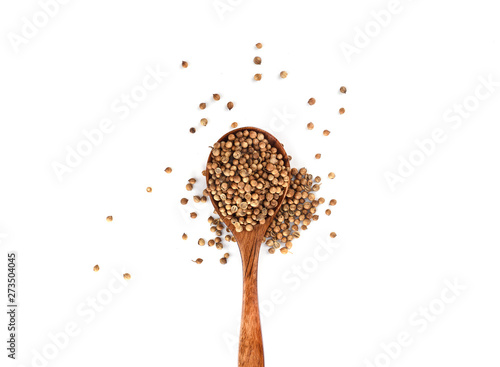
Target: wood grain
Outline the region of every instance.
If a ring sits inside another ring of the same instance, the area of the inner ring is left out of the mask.
[[[222,217],[217,204],[210,193],[210,199],[214,207],[217,214],[219,215],[236,239],[239,247],[242,260],[243,270],[243,293],[242,312],[240,334],[238,363],[239,367],[264,367],[264,356],[262,335],[258,299],[258,289],[257,285],[258,271],[258,262],[261,244],[264,237],[265,233],[276,215],[286,195],[286,190],[279,199],[274,215],[267,218],[264,224],[256,225],[251,232],[244,231],[240,232],[236,232],[233,224],[227,218]],[[283,155],[286,166],[290,167],[287,154],[283,146],[276,138],[266,131],[253,127],[244,127],[230,131],[218,140],[219,142],[226,139],[229,134],[234,134],[240,131],[246,130],[264,134],[265,138]],[[208,185],[209,175],[207,170],[206,180]],[[211,161],[211,153],[207,162]]]

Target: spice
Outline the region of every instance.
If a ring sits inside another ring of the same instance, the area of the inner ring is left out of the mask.
[[[323,204],[325,201],[326,200],[322,197],[321,196],[318,200],[319,205],[320,204]]]
[[[256,56],[253,61],[254,61],[255,64],[260,65],[262,61],[260,57]]]
[[[190,215],[191,218],[193,219],[197,218],[197,213],[195,212],[191,212]]]
[[[335,199],[331,199],[329,203],[330,206],[335,206],[337,204],[337,200]]]
[[[206,108],[206,103],[200,103],[199,106],[200,109],[203,110]]]
[[[307,125],[307,129],[310,130],[312,130],[314,128],[314,124],[311,122],[310,121]]]
[[[346,93],[346,87],[345,86],[341,86],[340,88],[340,92],[344,94]]]
[[[211,238],[208,242],[208,246],[211,247],[215,245],[215,241],[212,239]]]
[[[262,43],[257,43],[256,46],[257,49],[261,49],[262,47]]]
[[[328,175],[329,180],[330,179],[333,179],[337,176],[332,172],[331,171]]]
[[[261,80],[262,76],[262,74],[255,74],[254,76],[254,80],[259,81]]]
[[[182,236],[183,241],[184,240],[187,240],[188,238],[187,234],[185,232]]]
[[[201,238],[198,240],[198,245],[200,246],[204,246],[205,244],[205,240]]]
[[[193,196],[193,200],[195,203],[199,203],[201,200],[200,196]]]
[[[215,101],[219,101],[220,99],[220,95],[218,94],[213,94],[213,98]]]
[[[98,272],[100,269],[99,265],[95,265],[93,268],[94,273],[95,272]]]
[[[147,187],[146,191],[149,193],[150,192],[152,192],[152,188],[151,187]]]
[[[205,118],[202,118],[200,121],[201,125],[203,126],[207,126],[208,122],[209,121]]]
[[[182,66],[183,68],[187,68],[188,66],[188,62],[186,61],[182,61]]]
[[[216,247],[218,250],[222,250],[223,248],[223,244],[219,242],[220,243],[216,243]]]
[[[228,110],[232,110],[234,106],[234,103],[230,101],[230,102],[227,103],[227,106]]]
[[[310,105],[314,105],[316,102],[315,98],[311,98],[308,100],[308,104]]]
[[[269,248],[268,251],[270,254],[274,254],[275,253],[275,249],[273,248]]]
[[[207,197],[206,196],[202,196],[200,200],[202,203],[206,203],[207,201]]]
[[[172,168],[171,167],[167,167],[165,170],[166,173],[170,174],[172,172]]]
[[[238,123],[237,122],[233,122],[231,125],[231,128],[237,128],[238,127]]]
[[[339,114],[341,114],[341,115],[345,113],[345,109],[344,108],[340,108],[339,110]]]
[[[280,252],[283,254],[287,254],[288,252],[288,248],[286,247],[284,247],[280,249]]]
[[[129,280],[131,279],[131,275],[128,273],[124,273],[126,274],[123,274],[124,279]]]
[[[330,131],[328,130],[324,130],[323,133],[324,136],[328,136],[330,133]]]
[[[201,264],[203,261],[203,259],[199,258],[195,261],[191,260],[197,264]]]
[[[286,71],[281,71],[280,73],[280,77],[284,79],[285,78],[289,75],[288,74]]]
[[[315,155],[316,160],[317,159],[320,159],[321,157],[321,153],[320,155],[319,153]]]
[[[334,232],[331,232],[330,235],[331,238],[334,238],[338,235]]]
[[[325,214],[328,216],[332,215],[331,214],[331,210],[330,209],[326,209]]]
[[[196,131],[197,130],[193,127],[191,127],[189,131],[190,131],[190,133],[194,134]]]
[[[191,178],[187,181],[191,184],[194,184],[198,181],[194,178]]]
[[[186,190],[188,191],[192,191],[193,187],[194,186],[190,183],[189,182],[186,186]]]
[[[113,217],[111,216],[107,216],[106,219],[108,222],[112,222],[113,221]]]
[[[224,257],[220,259],[220,263],[224,265],[227,264],[227,259]]]
[[[231,255],[229,253],[225,253],[224,256],[226,258],[227,258]]]
[[[186,205],[188,203],[188,199],[186,198],[182,198],[180,202],[181,202],[182,205]]]

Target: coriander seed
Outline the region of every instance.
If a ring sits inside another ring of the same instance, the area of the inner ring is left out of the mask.
[[[337,176],[332,172],[331,171],[328,175],[329,180],[330,179],[333,179]]]
[[[275,249],[273,248],[269,248],[268,251],[270,254],[274,254],[275,253]]]
[[[231,125],[231,128],[237,128],[238,127],[238,123],[237,122],[233,122]]]
[[[256,65],[260,65],[262,61],[260,57],[256,56],[253,61]]]
[[[107,216],[106,219],[108,222],[112,222],[113,221],[113,217],[111,216]]]
[[[200,124],[203,126],[207,126],[208,122],[209,121],[205,118],[203,118],[200,120]]]
[[[190,183],[189,182],[186,186],[186,190],[188,191],[192,191],[193,187],[194,186]]]
[[[338,235],[334,232],[331,232],[330,235],[331,238],[334,238]]]
[[[315,98],[311,98],[308,100],[308,104],[310,105],[314,105],[316,102]]]
[[[307,125],[307,129],[310,130],[312,130],[314,128],[314,124],[311,122],[310,121]]]
[[[146,191],[149,193],[152,192],[152,188],[151,187],[147,187]]]
[[[262,79],[262,74],[255,74],[254,76],[254,80],[259,81]]]
[[[220,242],[216,244],[216,248],[219,250],[222,250],[223,248],[223,244]]]
[[[124,279],[129,280],[131,279],[131,275],[128,273],[124,273],[126,274],[123,274]]]
[[[198,181],[194,178],[191,178],[187,181],[191,184],[194,184]]]
[[[205,240],[201,238],[198,240],[198,245],[200,246],[204,246],[205,244]]]
[[[227,106],[228,110],[232,110],[234,106],[234,103],[230,101],[230,102],[227,103]]]
[[[346,93],[346,87],[345,86],[341,86],[340,88],[340,92],[344,94]]]
[[[193,196],[193,200],[195,203],[199,203],[201,200],[200,196]]]
[[[325,214],[328,216],[332,215],[331,214],[331,210],[330,209],[326,209]]]
[[[263,43],[257,43],[256,46],[257,49],[261,49],[263,45],[261,44]]]
[[[227,264],[227,259],[224,257],[220,259],[220,263],[224,265]]]
[[[211,247],[215,245],[215,241],[212,239],[211,238],[208,242],[208,246]]]
[[[200,109],[203,110],[206,108],[206,103],[200,103],[199,106]]]
[[[324,136],[328,136],[330,133],[330,131],[328,130],[324,130],[323,133]]]
[[[219,101],[220,99],[220,95],[218,94],[213,94],[213,98],[215,101]]]
[[[318,200],[319,204],[321,204],[325,203],[325,199],[322,197],[321,196]]]
[[[320,155],[319,153],[315,155],[316,160],[317,159],[320,159],[321,157],[321,153]]]
[[[227,258],[231,255],[229,253],[225,253],[224,256],[226,258]]]
[[[94,273],[95,272],[98,272],[100,269],[99,265],[95,265],[93,268]]]
[[[187,234],[185,232],[182,236],[183,241],[184,240],[187,240],[188,238]]]
[[[284,247],[280,249],[280,252],[283,254],[287,254],[288,252],[288,248],[286,247]]]
[[[171,167],[167,167],[165,170],[166,173],[170,174],[172,172],[172,168]]]
[[[288,76],[288,73],[285,71],[281,71],[280,73],[280,77],[284,79]]]
[[[337,200],[335,199],[331,199],[329,203],[330,206],[335,206],[337,204]]]
[[[183,68],[187,68],[188,66],[188,62],[186,61],[182,61],[182,66]]]
[[[191,131],[189,132],[193,134],[196,133],[196,129],[193,127],[191,127],[189,131]]]
[[[345,113],[345,108],[340,108],[339,110],[339,114],[341,114],[341,115]]]
[[[191,214],[190,212],[190,217],[193,219],[197,218],[197,213],[196,212],[192,212]]]
[[[186,198],[182,198],[180,202],[181,202],[182,205],[186,205],[188,203],[188,199]]]
[[[203,259],[199,258],[195,261],[191,260],[197,264],[201,264],[203,261]]]
[[[206,203],[207,201],[207,197],[206,196],[202,196],[200,200],[202,203]]]

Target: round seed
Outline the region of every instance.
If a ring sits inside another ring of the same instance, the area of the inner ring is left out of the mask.
[[[111,216],[107,216],[106,219],[108,222],[112,222],[113,221],[113,217]]]
[[[329,203],[330,206],[335,206],[337,204],[337,200],[335,199],[331,199]]]
[[[146,191],[149,193],[152,192],[152,188],[151,187],[147,187]]]
[[[189,131],[190,131],[190,133],[194,134],[196,131],[197,130],[193,127],[191,127]]]
[[[187,68],[188,66],[188,62],[186,61],[182,61],[182,66],[183,68]]]
[[[198,196],[193,196],[193,200],[195,203],[199,203],[201,200],[202,199]]]
[[[193,187],[194,186],[190,183],[189,182],[186,186],[186,190],[188,191],[192,191]]]
[[[270,254],[274,254],[275,253],[275,249],[273,248],[269,248],[268,251]]]
[[[288,74],[286,71],[281,71],[280,73],[280,77],[284,79],[285,78],[289,75]]]
[[[182,198],[180,202],[181,202],[182,205],[186,205],[188,203],[188,199],[186,198]]]
[[[207,126],[208,122],[209,121],[205,118],[202,118],[200,121],[201,125],[203,126]]]
[[[314,124],[311,122],[310,121],[307,125],[307,129],[310,130],[312,130],[314,128]]]
[[[187,240],[188,238],[187,234],[185,232],[182,236],[183,241],[184,240]]]
[[[331,215],[331,210],[329,209],[328,208],[325,212],[326,215],[329,216]]]
[[[198,245],[200,246],[204,246],[205,244],[205,240],[201,238],[198,240]]]
[[[203,110],[206,108],[206,103],[200,103],[199,106],[200,109]]]
[[[199,258],[198,259],[194,261],[195,260],[191,260],[197,264],[201,264],[203,261],[203,259]]]
[[[337,176],[332,172],[331,171],[328,175],[329,180],[330,179],[333,179]]]
[[[330,133],[330,131],[328,130],[324,130],[323,133],[324,136],[328,136]]]
[[[253,61],[255,64],[260,65],[262,61],[260,57],[256,56]]]
[[[344,108],[340,108],[339,110],[339,114],[341,114],[341,115],[345,113],[345,109]]]
[[[340,88],[340,92],[344,94],[346,93],[346,87],[345,86],[341,86]]]
[[[287,254],[288,252],[288,248],[286,247],[282,247],[280,250],[281,253],[283,254]]]
[[[216,244],[216,248],[219,250],[222,250],[223,248],[223,244],[219,242],[219,243]]]
[[[124,273],[126,274],[123,274],[124,279],[129,280],[131,279],[131,275],[128,273]]]
[[[308,100],[308,104],[310,105],[314,105],[316,102],[315,98],[311,98]]]
[[[231,125],[231,128],[237,128],[238,127],[238,123],[237,122],[233,122]]]
[[[232,110],[234,106],[234,103],[232,102],[228,102],[227,105],[228,110]]]
[[[190,217],[193,219],[197,218],[197,213],[196,212],[192,212],[191,214],[190,212]]]
[[[172,172],[172,168],[171,167],[167,167],[165,170],[166,173],[170,174]]]
[[[215,245],[215,241],[212,239],[211,238],[208,242],[208,246],[211,247]]]
[[[220,263],[224,265],[227,264],[227,259],[224,257],[220,259]]]
[[[213,98],[215,101],[219,101],[220,99],[220,95],[218,94],[213,94]]]
[[[225,253],[224,256],[226,258],[227,258],[231,255],[229,253]]]
[[[334,232],[331,232],[330,235],[331,238],[334,238],[338,235]]]
[[[262,43],[257,43],[256,46],[257,49],[261,49],[262,47]]]
[[[198,181],[194,178],[191,178],[187,181],[191,184],[194,184]]]
[[[95,272],[98,272],[100,269],[99,265],[95,265],[93,268],[94,273]]]
[[[262,79],[262,74],[255,74],[254,76],[254,80],[259,81]]]
[[[320,155],[319,153],[315,155],[316,160],[317,159],[320,159],[321,157],[321,153]]]

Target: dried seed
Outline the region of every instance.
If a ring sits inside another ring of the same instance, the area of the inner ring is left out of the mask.
[[[280,249],[280,252],[283,254],[287,254],[288,252],[288,248],[286,247],[284,247]]]
[[[146,191],[149,193],[152,192],[152,188],[151,187],[147,187]]]
[[[196,212],[192,212],[191,214],[190,212],[190,217],[193,219],[197,218],[197,213]]]
[[[187,181],[191,184],[194,184],[198,181],[194,178],[191,178]]]
[[[310,130],[312,130],[314,128],[314,124],[311,122],[310,121],[307,125],[307,129]]]
[[[330,209],[326,209],[325,214],[328,216],[332,215],[331,214],[331,210]]]
[[[218,94],[213,94],[213,98],[215,101],[219,101],[220,99],[220,95]]]
[[[188,199],[186,198],[182,198],[180,202],[181,202],[182,205],[186,205],[188,203]]]
[[[111,216],[107,216],[106,219],[108,222],[112,222],[113,221],[113,217]]]
[[[216,248],[219,250],[222,250],[223,248],[223,244],[220,242],[216,244]]]
[[[182,66],[183,68],[187,68],[188,66],[188,62],[186,61],[182,61]]]
[[[280,73],[280,77],[284,79],[285,78],[289,75],[288,74],[286,71],[281,71]]]
[[[334,232],[331,232],[330,235],[331,238],[334,238],[338,235]]]
[[[215,245],[215,240],[211,239],[208,241],[208,246],[211,247]]]
[[[341,114],[341,115],[345,113],[345,109],[344,108],[340,108],[339,110],[339,114]]]
[[[324,136],[328,136],[330,133],[330,131],[328,130],[324,130],[323,133]]]
[[[189,182],[186,186],[186,190],[188,191],[192,191],[193,187],[194,186],[190,183]]]
[[[340,88],[340,92],[344,94],[346,93],[346,87],[345,86],[341,86]]]
[[[253,61],[255,64],[260,65],[262,61],[260,57],[256,56]]]
[[[262,74],[255,74],[254,76],[254,80],[259,81],[261,80],[262,76]]]
[[[227,103],[227,106],[228,110],[232,110],[234,106],[234,103],[230,101],[230,102]]]
[[[321,157],[321,153],[320,155],[319,153],[315,155],[316,160],[317,159],[320,159]]]
[[[315,98],[311,98],[308,100],[308,104],[310,105],[314,105],[316,102]]]
[[[225,253],[224,256],[226,258],[227,258],[231,255],[229,253]]]
[[[257,49],[261,49],[262,47],[262,43],[257,43],[256,46]]]
[[[131,279],[131,275],[128,273],[124,273],[126,274],[123,274],[124,279],[129,280]]]
[[[205,118],[202,118],[200,121],[201,125],[203,126],[207,126],[208,122],[209,121]]]
[[[207,197],[206,196],[202,196],[200,200],[202,203],[206,203],[207,201]]]
[[[193,200],[195,203],[199,203],[201,200],[202,199],[198,196],[193,196]]]
[[[182,236],[183,241],[184,240],[187,240],[188,238],[187,234],[185,232]]]
[[[331,199],[329,203],[330,206],[335,206],[337,204],[337,200],[335,199]]]
[[[196,131],[197,130],[193,127],[191,127],[189,131],[190,131],[190,133],[194,134]]]
[[[203,110],[206,108],[206,103],[200,103],[199,106],[200,109]]]
[[[231,128],[237,128],[238,127],[238,123],[237,122],[233,122],[231,125]]]
[[[332,172],[331,171],[328,175],[329,180],[330,179],[333,179],[337,176]]]
[[[95,265],[93,268],[94,273],[95,272],[98,272],[100,269],[99,265]]]
[[[325,201],[326,200],[322,197],[321,196],[318,200],[319,204],[323,204]]]
[[[203,261],[203,259],[199,258],[195,261],[191,260],[197,264],[201,264]]]
[[[274,254],[275,253],[275,249],[273,248],[269,248],[268,251],[270,254]]]
[[[225,264],[227,264],[227,259],[224,257],[220,259],[220,263],[224,265]]]
[[[200,246],[204,246],[205,244],[205,240],[202,238],[201,237],[198,241],[198,245]]]
[[[170,174],[172,172],[172,168],[171,167],[167,167],[165,170],[166,173]]]

